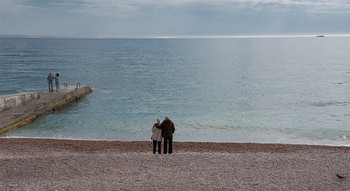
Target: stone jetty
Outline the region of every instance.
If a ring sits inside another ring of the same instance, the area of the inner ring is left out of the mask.
[[[4,133],[12,129],[20,127],[29,123],[45,113],[54,111],[68,104],[77,100],[83,96],[92,92],[93,91],[89,86],[77,84],[78,85],[68,85],[62,86],[61,91],[57,92],[49,93],[48,91],[42,92],[30,92],[15,94],[10,95],[0,96],[0,134]]]

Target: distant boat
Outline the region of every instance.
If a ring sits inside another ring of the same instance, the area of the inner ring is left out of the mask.
[[[318,35],[315,37],[326,37],[323,35]]]

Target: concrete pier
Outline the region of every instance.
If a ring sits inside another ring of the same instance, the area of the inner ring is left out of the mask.
[[[25,93],[14,94],[12,95],[0,96],[0,112],[2,112],[15,107],[19,106],[24,105],[32,101],[40,98],[40,93],[36,92],[27,92]]]
[[[69,85],[62,88],[60,92],[56,92],[50,93],[48,91],[42,92],[31,92],[9,95],[4,96],[0,96],[0,134],[4,133],[10,130],[20,127],[29,123],[34,120],[38,117],[48,112],[54,111],[68,104],[77,100],[83,96],[92,92],[92,90],[89,86],[83,85],[82,86]]]

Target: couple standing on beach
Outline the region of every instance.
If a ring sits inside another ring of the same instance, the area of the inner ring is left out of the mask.
[[[49,88],[49,92],[54,92],[53,87],[53,80],[55,80],[56,90],[58,92],[60,91],[59,82],[59,75],[57,72],[55,77],[54,77],[51,72],[50,72],[47,78],[48,88]]]
[[[161,154],[161,146],[162,136],[164,139],[164,154],[168,154],[167,153],[167,145],[169,141],[169,151],[168,153],[171,154],[172,152],[172,146],[173,134],[175,131],[175,127],[173,123],[170,119],[168,115],[166,117],[165,115],[165,120],[161,123],[160,124],[160,119],[157,119],[157,121],[152,128],[152,133],[153,133],[151,138],[153,141],[153,154],[155,154],[157,145],[158,143],[158,153]]]

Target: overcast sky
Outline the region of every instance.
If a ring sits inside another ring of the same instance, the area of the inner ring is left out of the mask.
[[[7,35],[58,36],[65,37],[148,37],[171,36],[225,36],[268,35],[337,34],[350,34],[350,0],[229,0],[0,0],[0,35]]]

